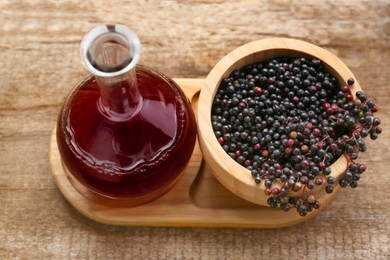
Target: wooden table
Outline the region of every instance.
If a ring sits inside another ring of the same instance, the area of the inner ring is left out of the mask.
[[[0,5],[0,232],[0,259],[184,259],[268,259],[298,259],[305,257],[316,259],[390,259],[390,178],[388,173],[390,158],[390,72],[390,0],[299,1],[251,1],[245,0],[219,1],[151,1],[75,1],[37,1],[1,0]],[[154,67],[173,77],[205,77],[218,60],[235,48],[250,41],[277,36],[297,38],[314,43],[335,53],[352,71],[368,95],[374,98],[379,106],[384,132],[377,142],[369,142],[367,152],[361,154],[360,160],[369,166],[356,190],[343,189],[328,206],[314,218],[300,225],[276,230],[246,229],[139,227],[122,227],[103,225],[87,219],[70,206],[58,190],[50,173],[48,147],[51,131],[63,99],[73,86],[87,74],[80,64],[79,43],[83,35],[97,23],[121,22],[133,28],[142,40],[143,52],[141,63]]]

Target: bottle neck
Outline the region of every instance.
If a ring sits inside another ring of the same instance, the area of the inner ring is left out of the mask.
[[[119,76],[111,77],[100,77],[95,75],[95,79],[100,93],[99,110],[107,117],[116,121],[123,119],[124,120],[128,119],[138,112],[142,103],[142,99],[139,93],[138,88],[135,68],[128,72],[123,75]]]
[[[136,71],[136,65],[140,56],[140,43],[138,37],[130,30],[126,26],[120,25],[99,25],[86,35],[81,44],[81,54],[84,65],[95,77],[101,98],[98,103],[99,109],[106,117],[116,121],[127,120],[139,111],[142,104],[142,98],[138,90]]]

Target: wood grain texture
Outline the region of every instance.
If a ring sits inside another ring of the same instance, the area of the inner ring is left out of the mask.
[[[320,259],[390,259],[390,196],[387,188],[390,184],[389,166],[390,140],[390,73],[390,4],[389,0],[335,0],[313,1],[306,0],[290,1],[286,0],[266,1],[245,0],[211,1],[164,1],[150,0],[108,1],[0,0],[0,237],[0,259],[225,259],[280,258],[300,259],[305,256]],[[101,225],[89,220],[75,211],[60,194],[51,176],[47,154],[51,131],[63,99],[72,87],[87,74],[80,64],[78,46],[82,37],[95,23],[120,22],[130,25],[138,34],[143,44],[142,64],[152,66],[173,77],[205,77],[214,65],[226,54],[241,45],[251,41],[271,37],[291,37],[314,43],[336,54],[353,72],[363,89],[378,102],[384,131],[379,140],[368,144],[368,151],[359,158],[369,166],[367,172],[362,178],[361,185],[355,190],[348,189],[340,191],[329,205],[314,218],[298,226],[276,230],[246,229],[121,227]]]

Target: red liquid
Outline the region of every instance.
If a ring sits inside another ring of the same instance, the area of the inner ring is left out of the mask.
[[[177,85],[168,79],[154,72],[141,67],[137,67],[137,80],[139,92],[142,100],[139,112],[134,113],[129,120],[113,120],[104,115],[99,108],[100,94],[93,76],[83,82],[69,95],[59,116],[57,128],[57,141],[62,160],[74,177],[85,186],[96,193],[113,198],[131,198],[158,191],[170,185],[177,180],[190,158],[194,147],[196,135],[196,124],[194,114],[189,103]]]

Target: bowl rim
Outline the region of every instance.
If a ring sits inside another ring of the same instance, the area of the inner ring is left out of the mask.
[[[294,56],[298,57],[307,56],[321,60],[327,70],[338,79],[340,85],[347,85],[348,78],[354,78],[355,82],[350,88],[352,94],[355,98],[355,93],[361,89],[359,84],[352,73],[344,63],[334,54],[318,46],[301,40],[286,38],[269,38],[250,42],[239,47],[227,54],[215,65],[206,78],[204,85],[200,93],[198,104],[198,133],[200,145],[205,160],[214,175],[228,190],[245,199],[254,203],[262,205],[268,205],[266,201],[269,196],[264,194],[265,187],[263,182],[256,184],[249,171],[234,160],[225,152],[215,136],[211,124],[211,108],[213,100],[222,79],[228,76],[235,69],[239,69],[245,65],[267,60],[274,57],[285,56]],[[331,165],[332,171],[331,176],[338,179],[347,166],[347,159],[343,154]],[[281,183],[276,183],[276,187],[281,186]],[[326,186],[321,184],[322,189]]]

